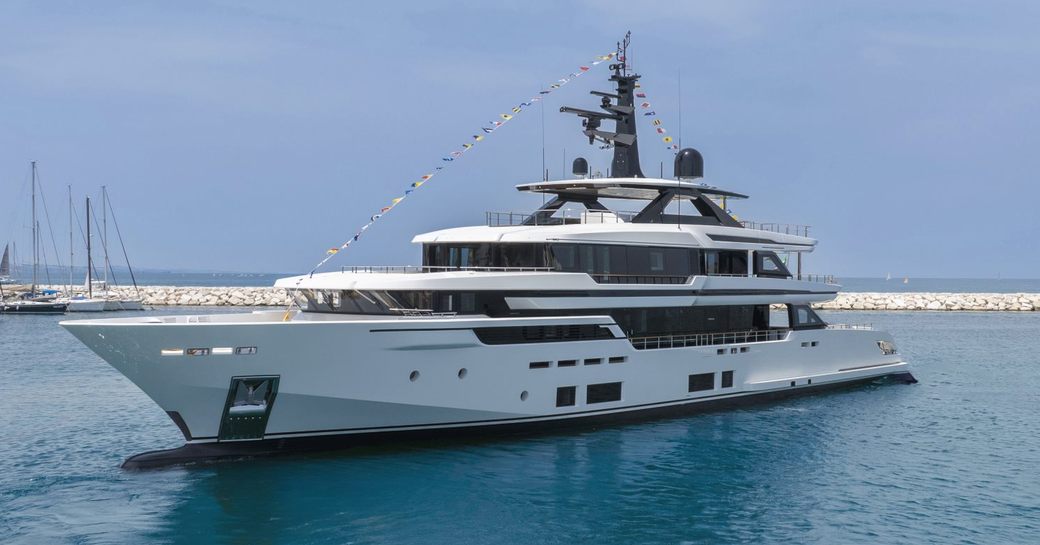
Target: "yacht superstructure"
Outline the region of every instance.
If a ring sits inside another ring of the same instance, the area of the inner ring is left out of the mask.
[[[339,271],[281,279],[275,284],[294,293],[299,309],[216,315],[123,318],[62,322],[63,326],[136,384],[170,415],[188,442],[183,448],[133,456],[126,465],[141,467],[205,458],[368,443],[390,439],[523,431],[616,422],[796,394],[890,377],[909,382],[914,380],[889,334],[867,327],[830,325],[812,310],[811,304],[833,299],[840,287],[831,280],[790,272],[782,255],[801,257],[817,245],[804,227],[740,223],[717,202],[746,196],[702,184],[703,160],[695,150],[685,149],[676,154],[676,179],[646,179],[639,170],[633,94],[637,78],[620,59],[613,67],[614,93],[599,93],[602,112],[563,108],[584,118],[585,135],[614,147],[613,178],[589,178],[585,161],[575,161],[577,179],[518,185],[525,194],[544,194],[544,204],[532,213],[487,213],[487,224],[420,234],[412,240],[422,247],[422,265],[401,267],[346,267]],[[640,204],[637,212],[622,212],[607,205],[616,201]],[[604,119],[617,122],[614,133],[599,130]]]

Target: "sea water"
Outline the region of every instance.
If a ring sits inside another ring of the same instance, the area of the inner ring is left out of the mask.
[[[138,472],[118,469],[124,457],[144,450],[177,447],[183,439],[167,416],[128,381],[57,326],[58,317],[0,315],[0,543],[391,543],[395,544],[652,543],[865,543],[1037,543],[1040,539],[1040,360],[1040,313],[825,313],[830,322],[867,322],[892,331],[920,384],[877,384],[728,411],[564,434],[349,451]],[[166,309],[155,313],[194,312],[198,309]]]

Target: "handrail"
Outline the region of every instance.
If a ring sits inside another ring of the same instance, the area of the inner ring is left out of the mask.
[[[635,349],[641,350],[648,349],[678,348],[727,344],[753,343],[785,340],[792,329],[770,329],[768,330],[755,330],[720,333],[708,333],[638,337],[633,337],[629,339]]]
[[[803,274],[799,277],[796,277],[797,280],[812,282],[816,282],[835,285],[839,284],[835,275],[823,274]]]
[[[375,273],[398,274],[410,274],[440,272],[469,271],[480,272],[550,272],[555,270],[551,267],[475,267],[436,266],[414,265],[404,265],[400,266],[345,266],[341,267],[340,273]]]
[[[798,236],[809,237],[809,230],[811,226],[807,225],[789,224],[784,224],[768,222],[757,222],[744,220],[739,222],[744,228]]]
[[[430,317],[434,318],[443,317],[455,317],[458,312],[436,312],[431,309],[405,308],[398,308],[394,307],[392,308],[388,308],[389,311],[398,313],[404,316],[411,317]]]
[[[872,324],[867,323],[865,324],[828,324],[826,329],[843,330],[853,330],[874,331]]]
[[[544,211],[549,214],[546,218],[538,212],[512,212],[486,211],[486,225],[492,227],[530,225],[538,226],[574,224],[630,223],[638,213],[627,211],[573,209],[565,209],[553,211]]]

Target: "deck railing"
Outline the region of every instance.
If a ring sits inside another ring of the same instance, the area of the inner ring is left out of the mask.
[[[702,346],[751,343],[786,340],[791,329],[770,329],[720,333],[685,334],[641,337],[634,337],[629,339],[635,349],[641,350],[648,349],[679,348]]]
[[[466,271],[483,272],[550,272],[555,270],[551,267],[475,267],[433,266],[411,265],[404,265],[400,266],[342,266],[340,273],[382,273],[407,274]]]
[[[836,276],[832,275],[818,274],[802,274],[800,278],[796,277],[797,280],[812,282],[816,282],[828,284],[838,284],[838,280]]]
[[[486,224],[491,227],[527,225],[603,224],[608,223],[630,223],[638,212],[601,210],[573,209],[565,209],[552,212],[549,216],[535,212],[508,212],[486,211]]]
[[[856,330],[873,331],[874,327],[870,324],[828,324],[826,329],[843,330]]]
[[[477,272],[578,272],[576,271],[560,271],[552,267],[481,267],[477,266],[467,267],[443,266],[402,265],[398,266],[344,266],[340,268],[340,273],[358,273],[409,274],[468,271]],[[595,282],[602,284],[685,284],[689,282],[691,276],[677,275],[655,275],[609,274],[589,273]],[[837,284],[837,279],[834,275],[804,274],[798,280],[831,284]],[[768,275],[729,274],[723,273],[701,273],[705,276],[720,277],[753,277],[776,278]]]
[[[767,222],[740,221],[741,225],[748,229],[758,230],[771,232],[805,237],[809,236],[810,226],[806,225],[773,223]]]

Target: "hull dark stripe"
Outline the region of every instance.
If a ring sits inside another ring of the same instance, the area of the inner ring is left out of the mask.
[[[580,428],[590,428],[623,424],[659,418],[674,417],[744,405],[755,404],[828,390],[843,389],[885,378],[899,382],[912,383],[917,382],[909,372],[902,371],[881,377],[875,376],[850,381],[810,385],[746,395],[724,395],[700,398],[695,402],[661,405],[657,404],[630,411],[588,415],[580,418],[545,419],[540,416],[538,420],[443,428],[432,428],[392,431],[371,431],[313,436],[276,438],[252,441],[205,443],[191,443],[175,449],[146,452],[128,458],[121,467],[128,469],[142,469],[246,457],[279,455],[416,441],[438,441],[485,436],[525,435]]]

